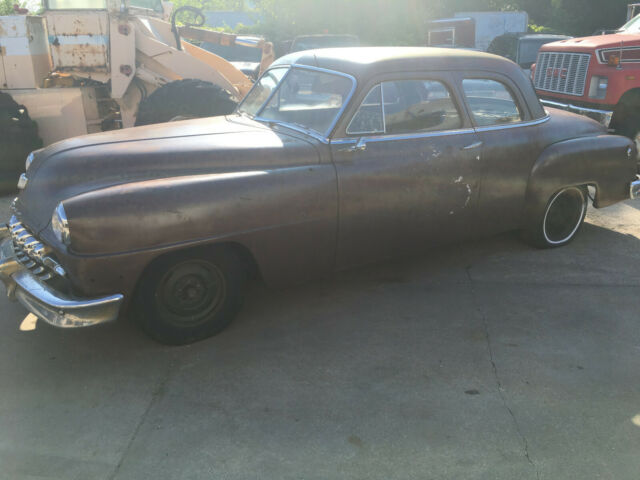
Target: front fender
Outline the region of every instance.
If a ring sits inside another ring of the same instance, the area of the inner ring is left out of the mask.
[[[592,185],[596,187],[595,208],[602,208],[629,198],[629,183],[636,178],[636,152],[635,145],[628,138],[614,135],[599,135],[572,139],[556,143],[546,148],[534,164],[528,181],[524,222],[529,222],[543,212],[551,196],[563,187],[575,185]]]
[[[126,270],[128,276],[136,276],[129,266],[143,258],[145,264],[158,255],[192,246],[228,242],[240,243],[251,252],[266,283],[273,285],[295,282],[299,273],[315,276],[333,268],[337,223],[337,193],[335,171],[332,165],[321,164],[312,166],[188,176],[137,182],[105,188],[82,194],[64,201],[71,233],[71,243],[67,257],[79,283],[86,277],[99,281],[106,278],[117,280],[117,276],[108,274],[104,270]],[[100,285],[100,290],[107,290],[107,285]]]

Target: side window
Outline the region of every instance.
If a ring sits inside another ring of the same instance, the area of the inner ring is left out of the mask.
[[[384,132],[383,115],[381,97],[381,85],[376,85],[365,98],[358,110],[352,119],[347,129],[347,134],[371,134]]]
[[[352,119],[347,129],[349,135],[381,133],[394,134],[415,133],[456,129],[462,126],[462,120],[448,89],[441,82],[429,80],[409,80],[401,81],[384,82],[371,90]]]
[[[384,82],[382,91],[384,103],[385,130],[387,134],[397,134],[426,132],[457,129],[462,125],[461,118],[448,90],[441,82],[429,80],[409,80],[405,81]]]
[[[479,126],[487,126],[500,125],[519,122],[523,119],[522,114],[513,96],[507,87],[503,84],[497,81],[486,79],[464,79],[463,84],[464,92],[475,122]]]

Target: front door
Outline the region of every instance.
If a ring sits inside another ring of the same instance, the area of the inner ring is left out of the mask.
[[[337,173],[339,200],[339,222],[337,268],[344,268],[415,249],[472,233],[473,214],[479,192],[481,173],[481,144],[476,133],[467,122],[445,78],[433,78],[382,82],[371,89],[346,129],[347,138],[332,142],[332,154]]]

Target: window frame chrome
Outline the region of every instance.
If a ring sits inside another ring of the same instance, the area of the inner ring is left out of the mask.
[[[314,66],[297,64],[283,65],[280,64],[273,67],[264,72],[263,76],[273,69],[284,68],[288,70],[254,116],[244,112],[244,114],[259,122],[282,126],[311,136],[328,145],[330,136],[349,105],[357,88],[357,81],[355,77],[346,73]],[[304,128],[298,125],[270,119],[260,116],[273,97],[279,90],[286,79],[293,69],[307,70],[339,76],[350,79],[352,84],[351,88],[331,124],[325,132],[319,132],[315,130]],[[244,102],[240,102],[236,110],[237,113],[242,114],[240,108]],[[252,92],[250,91],[247,96]]]
[[[466,105],[472,123],[477,130],[489,127],[514,125],[523,123],[529,121],[526,117],[531,116],[531,112],[526,103],[527,102],[522,100],[521,95],[516,94],[515,90],[505,82],[494,77],[466,76],[462,76],[460,79],[461,94]],[[491,81],[502,85],[511,98],[519,114],[520,118],[520,122],[513,122],[482,126],[477,123],[474,112],[469,102],[469,98],[464,88],[464,82],[467,80],[478,80]]]
[[[548,114],[538,119],[525,121],[516,123],[481,127],[472,127],[453,130],[446,130],[431,132],[424,132],[412,134],[401,134],[365,136],[359,137],[355,136],[335,139],[331,140],[331,145],[341,145],[356,144],[361,138],[368,142],[377,142],[388,141],[409,140],[436,137],[455,135],[467,135],[472,133],[476,133],[506,129],[521,128],[539,125],[548,122],[551,118]]]
[[[388,79],[382,79],[371,87],[352,116],[344,131],[348,138],[357,138],[361,136],[367,135],[403,137],[407,136],[412,137],[418,135],[417,139],[423,134],[428,133],[451,132],[465,130],[463,126],[465,123],[465,112],[462,107],[464,106],[456,96],[456,90],[453,82],[447,82],[446,78],[441,78],[430,76],[425,77],[416,77]],[[452,130],[438,130],[431,132],[421,132],[398,134],[386,134],[386,116],[384,104],[384,92],[383,83],[410,81],[436,82],[442,85],[448,93],[450,99],[458,113],[460,120],[460,127]],[[381,104],[383,127],[383,132],[364,132],[350,133],[348,130],[351,123],[358,113],[368,95],[379,86],[381,90]]]
[[[355,136],[360,135],[384,134],[386,130],[385,118],[384,109],[384,96],[382,90],[382,82],[381,82],[371,87],[371,88],[364,97],[361,103],[358,108],[354,114],[351,118],[345,130],[346,134]],[[365,101],[368,97],[376,88],[380,88],[380,112],[382,116],[382,131],[354,132],[350,132],[349,129],[355,118],[356,118],[364,104]]]

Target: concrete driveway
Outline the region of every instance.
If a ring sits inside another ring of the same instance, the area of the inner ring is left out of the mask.
[[[19,305],[0,298],[0,479],[19,479],[490,479],[638,479],[640,470],[640,204],[627,203],[601,211],[590,210],[587,224],[573,245],[550,251],[534,250],[520,243],[513,234],[424,253],[424,258],[397,261],[339,275],[332,280],[275,292],[257,285],[252,288],[245,308],[234,324],[218,337],[187,347],[169,348],[150,341],[128,321],[86,330],[64,331],[39,323],[34,331],[18,330],[25,313]]]

